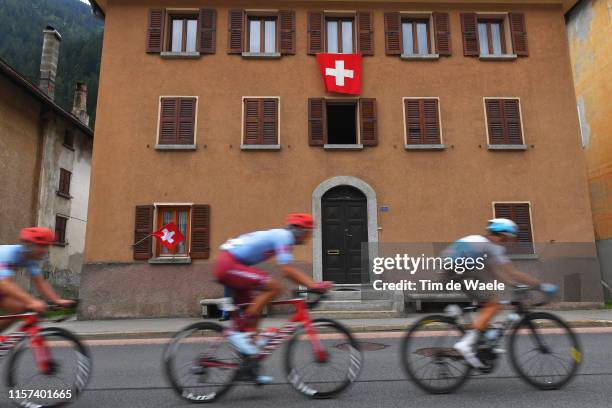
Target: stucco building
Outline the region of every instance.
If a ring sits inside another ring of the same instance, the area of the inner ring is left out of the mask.
[[[86,84],[76,84],[73,111],[67,111],[54,102],[55,81],[61,37],[59,32],[48,26],[43,33],[44,40],[41,65],[39,86],[31,83],[6,63],[0,59],[0,179],[0,244],[17,243],[20,229],[29,226],[44,226],[56,231],[57,241],[51,248],[49,257],[43,267],[49,280],[67,296],[77,296],[84,251],[93,139],[93,131],[88,125],[86,102]]]
[[[367,287],[361,267],[362,244],[451,242],[460,236],[481,232],[487,219],[501,215],[515,219],[521,227],[521,245],[514,256],[537,275],[563,286],[561,301],[601,303],[602,293],[594,243],[588,191],[565,27],[564,14],[575,2],[558,0],[442,2],[380,1],[205,1],[184,0],[111,2],[100,0],[91,3],[105,22],[85,269],[81,291],[86,318],[196,314],[198,299],[222,293],[210,271],[220,243],[241,233],[283,225],[285,214],[295,211],[313,212],[317,223],[312,242],[295,250],[298,262],[318,280],[333,279],[343,290]],[[323,52],[362,53],[362,92],[356,98],[326,93],[315,54]],[[538,243],[577,243],[588,248],[589,265],[578,267],[544,261]],[[349,302],[354,297],[338,294],[336,306],[399,312],[411,294],[393,292],[367,302]],[[150,240],[131,246],[168,221],[177,223],[188,239],[172,255]]]
[[[567,14],[567,33],[570,46],[570,53],[576,91],[577,105],[581,123],[582,139],[586,160],[595,234],[603,276],[606,282],[609,295],[612,283],[612,142],[610,137],[612,133],[612,104],[609,99],[612,92],[612,0],[584,0],[579,2]]]

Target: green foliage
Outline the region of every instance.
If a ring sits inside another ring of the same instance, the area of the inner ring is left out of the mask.
[[[49,25],[57,29],[62,37],[56,84],[55,101],[67,110],[71,112],[75,85],[77,81],[86,83],[89,91],[87,105],[90,118],[90,126],[94,126],[98,86],[98,81],[103,32],[103,22],[92,15],[90,6],[78,0],[0,0],[0,57],[33,83],[38,84],[40,60],[43,40],[42,31]]]

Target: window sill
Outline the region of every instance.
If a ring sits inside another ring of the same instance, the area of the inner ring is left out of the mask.
[[[150,264],[191,264],[191,258],[188,256],[180,256],[178,257],[155,257],[148,260],[149,265]]]
[[[525,144],[490,144],[487,146],[488,150],[507,150],[520,151],[524,151],[528,149],[528,146]]]
[[[243,58],[252,59],[280,59],[282,55],[281,54],[277,52],[273,53],[258,53],[244,52],[241,54]]]
[[[324,146],[323,146],[325,150],[363,150],[364,147],[363,144],[324,144]]]
[[[59,191],[56,191],[56,194],[61,197],[68,199],[72,199],[72,196],[69,195]]]
[[[279,144],[271,144],[267,145],[263,144],[241,144],[241,150],[264,150],[262,151],[269,150],[281,150],[281,145]]]
[[[518,58],[517,54],[505,54],[499,55],[481,54],[479,57],[480,60],[491,61],[504,61],[509,60],[507,61],[515,60]]]
[[[186,150],[196,150],[198,145],[194,144],[187,144],[183,145],[175,144],[170,145],[166,144],[156,144],[155,146],[155,150],[181,151],[181,150],[185,151]]]
[[[76,150],[74,148],[74,147],[64,143],[62,145],[66,148],[72,151]]]
[[[55,246],[60,247],[64,247],[68,246],[69,243],[67,242],[53,242],[52,245]]]
[[[507,257],[511,259],[518,260],[534,260],[539,259],[539,258],[538,254],[534,253],[530,254],[507,254]]]
[[[446,145],[442,144],[406,144],[405,146],[405,150],[442,150],[446,149]]]
[[[403,54],[399,57],[403,60],[437,60],[440,58],[439,54]]]
[[[166,59],[197,59],[201,56],[199,52],[161,52],[160,54],[161,58]]]

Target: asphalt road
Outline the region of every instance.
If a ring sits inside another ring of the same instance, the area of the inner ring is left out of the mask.
[[[295,392],[282,376],[281,363],[283,349],[277,350],[276,354],[266,364],[266,372],[277,377],[274,384],[260,388],[249,385],[238,385],[213,405],[221,407],[244,408],[263,407],[348,407],[352,408],[405,407],[451,407],[455,408],[500,407],[553,407],[557,408],[572,407],[610,407],[612,403],[612,332],[608,330],[602,333],[582,333],[580,337],[584,352],[584,360],[578,376],[565,389],[554,391],[538,391],[521,381],[511,370],[505,357],[494,373],[471,378],[460,390],[450,395],[428,395],[407,380],[400,366],[398,354],[398,333],[377,333],[375,338],[362,338],[361,340],[386,346],[379,350],[366,352],[364,368],[357,383],[337,399],[312,401]],[[94,360],[93,376],[88,388],[74,407],[101,408],[111,408],[194,407],[176,396],[164,380],[161,369],[161,358],[163,347],[159,340],[145,340],[119,341],[113,345],[103,342],[90,342]],[[0,401],[0,406],[10,406],[5,393]]]

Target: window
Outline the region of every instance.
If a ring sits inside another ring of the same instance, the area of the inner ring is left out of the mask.
[[[63,143],[64,146],[70,149],[74,149],[74,137],[73,133],[67,130],[66,130],[64,134],[64,138]]]
[[[169,256],[188,256],[190,229],[190,211],[191,207],[186,206],[184,207],[158,207],[157,222],[157,228],[159,228],[170,223],[174,223],[186,239],[180,243],[171,251],[159,243],[159,240],[156,240],[156,256],[160,257]]]
[[[195,126],[196,120],[197,98],[193,97],[161,97],[160,102],[159,135],[158,140],[158,147],[169,146],[188,146],[195,147]]]
[[[326,52],[331,53],[344,53],[346,54],[354,52],[354,43],[353,18],[327,18],[325,22],[326,24]]]
[[[276,17],[249,17],[248,22],[248,51],[251,53],[277,53],[277,30]]]
[[[406,19],[402,21],[402,36],[403,55],[425,55],[430,54],[431,46],[429,23],[429,19]]]
[[[406,139],[407,146],[414,145],[441,145],[441,140],[439,102],[437,98],[404,98],[404,104]]]
[[[70,198],[70,187],[71,177],[72,173],[65,169],[61,168],[59,178],[59,184],[57,192],[58,195],[68,198]]]
[[[378,145],[376,100],[372,98],[350,99],[338,99],[310,98],[308,111],[309,117],[309,145],[314,146],[325,146],[332,148],[339,145],[346,147],[351,145],[357,147]]]
[[[196,52],[198,23],[198,19],[197,15],[170,15],[170,22],[169,51],[177,53],[184,52]]]
[[[60,215],[56,215],[55,226],[55,235],[56,243],[62,245],[66,244],[66,231],[68,218]]]
[[[478,21],[478,32],[480,52],[481,55],[495,55],[499,56],[506,53],[503,23],[503,19],[483,19]]]
[[[244,120],[244,125],[242,147],[245,148],[258,145],[263,146],[279,146],[279,98],[244,98],[244,112],[243,116]]]
[[[488,142],[490,146],[501,145],[524,145],[523,137],[521,113],[519,99],[515,98],[485,98],[485,106],[487,122]]]
[[[515,222],[519,228],[518,236],[516,242],[508,243],[508,254],[532,254],[535,252],[533,242],[533,238],[531,220],[530,204],[526,202],[496,202],[494,205],[494,218],[506,218]]]

